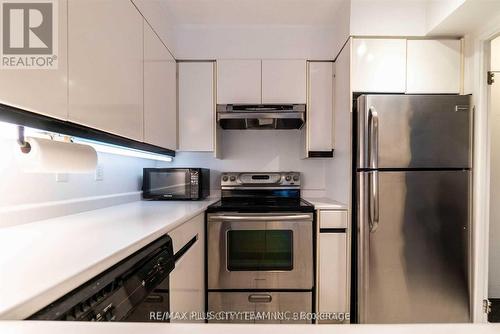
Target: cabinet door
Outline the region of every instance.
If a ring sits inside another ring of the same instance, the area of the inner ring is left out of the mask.
[[[205,307],[204,274],[204,214],[201,214],[180,226],[170,233],[173,243],[175,253],[194,237],[198,239],[181,258],[176,261],[174,270],[170,275],[170,312],[196,312],[200,313],[204,311]],[[187,319],[185,320],[177,320],[172,322],[193,322],[197,319]]]
[[[461,83],[461,40],[407,40],[407,93],[416,93],[443,94],[447,93],[456,94],[460,93]]]
[[[176,63],[172,56],[158,37],[151,28],[147,22],[144,22],[144,141],[151,144],[174,150],[177,148],[177,106],[176,101],[177,97],[176,90]]]
[[[308,88],[309,95],[308,100],[308,125],[307,129],[308,133],[308,151],[331,151],[333,148],[333,62],[308,62],[309,83]]]
[[[213,151],[214,149],[215,107],[214,98],[214,62],[180,62],[178,66],[179,112],[179,151]]]
[[[333,313],[348,312],[348,303],[347,299],[348,293],[347,276],[347,240],[346,233],[320,233],[319,240],[319,286],[318,290],[319,302],[319,312],[329,312]]]
[[[406,40],[402,39],[354,39],[352,46],[352,90],[355,92],[370,92],[375,93],[379,92],[398,93],[404,93],[406,90]]]
[[[217,104],[257,104],[261,103],[261,60],[217,60]]]
[[[9,105],[59,119],[66,120],[68,115],[67,96],[68,75],[67,70],[67,0],[58,0],[58,33],[58,50],[53,52],[57,55],[58,63],[57,69],[0,69],[0,103]]]
[[[143,141],[143,18],[130,1],[116,0],[69,0],[68,34],[69,74],[69,120],[78,123],[139,141]]]
[[[305,104],[307,87],[306,80],[306,60],[262,60],[262,104],[283,103],[288,103]]]

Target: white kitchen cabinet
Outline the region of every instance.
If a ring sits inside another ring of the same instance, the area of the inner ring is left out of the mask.
[[[348,220],[347,215],[347,211],[343,210],[319,210],[319,219],[320,229],[337,228],[348,228],[347,224]]]
[[[173,150],[177,149],[177,83],[176,72],[177,68],[175,60],[147,22],[144,22],[144,142]]]
[[[348,295],[348,268],[347,237],[346,233],[320,233],[319,238],[319,262],[318,311],[321,313],[344,313],[349,312]]]
[[[66,120],[68,116],[67,95],[68,74],[67,71],[68,60],[67,49],[67,0],[58,0],[58,47],[56,53],[58,60],[58,65],[56,69],[0,69],[0,103],[9,105],[62,120]]]
[[[386,93],[404,93],[406,90],[406,39],[356,39],[352,40],[352,92],[359,92]]]
[[[262,104],[278,104],[285,103],[306,104],[306,90],[307,85],[306,78],[306,60],[262,60]]]
[[[195,242],[184,255],[176,261],[174,270],[170,275],[170,312],[196,312],[200,313],[204,311],[205,307],[204,274],[204,214],[201,214],[173,230],[169,234],[173,241],[174,253],[176,253],[193,238],[197,238]],[[172,322],[194,322],[195,319],[191,319],[183,320],[179,319]]]
[[[460,93],[461,85],[461,40],[407,40],[407,93],[435,94],[444,93],[456,94]]]
[[[262,100],[261,97],[261,60],[217,60],[217,104],[260,104]]]
[[[116,0],[68,0],[68,47],[69,69],[69,121],[74,122],[143,142],[143,18],[130,1]]]
[[[179,149],[181,151],[214,151],[215,108],[214,85],[214,62],[180,62],[178,65],[178,87]]]
[[[332,153],[333,147],[333,120],[334,116],[333,101],[333,80],[334,82],[333,62],[308,62],[308,88],[307,111],[307,120],[306,124],[307,136],[307,156],[312,152],[317,152]]]

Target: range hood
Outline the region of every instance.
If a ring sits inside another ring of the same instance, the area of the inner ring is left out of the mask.
[[[306,104],[257,105],[241,104],[223,104],[217,106],[217,123],[224,129],[301,129],[305,122]]]

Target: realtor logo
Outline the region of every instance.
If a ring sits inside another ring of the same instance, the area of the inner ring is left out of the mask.
[[[57,19],[58,17],[56,0],[0,0],[1,8],[1,17],[2,21],[1,28],[2,44],[1,67],[4,69],[8,68],[17,69],[57,69],[57,43],[58,39],[57,30]]]

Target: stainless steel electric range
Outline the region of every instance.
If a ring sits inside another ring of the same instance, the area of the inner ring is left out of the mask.
[[[313,312],[314,270],[314,206],[301,198],[300,172],[274,172],[270,173],[223,173],[221,177],[221,200],[207,208],[207,311],[215,317],[208,322],[281,323],[308,323],[307,314]]]

